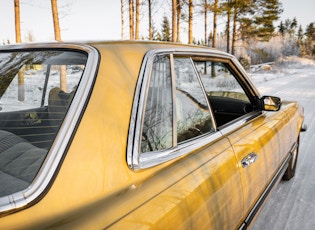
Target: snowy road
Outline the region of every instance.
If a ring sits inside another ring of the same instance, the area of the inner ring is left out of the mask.
[[[281,181],[279,185],[274,189],[252,228],[254,230],[311,230],[315,229],[315,120],[315,67],[305,69],[291,70],[280,78],[257,84],[258,88],[262,95],[272,95],[281,97],[284,101],[285,99],[298,101],[304,106],[306,119],[305,122],[308,126],[307,132],[301,134],[301,141],[299,157],[296,174],[292,180],[288,181]]]

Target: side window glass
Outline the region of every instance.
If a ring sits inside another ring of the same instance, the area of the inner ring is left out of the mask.
[[[242,87],[228,67],[223,63],[218,62],[202,61],[194,61],[197,70],[204,86],[208,99],[213,110],[216,121],[218,126],[225,124],[253,110],[253,106],[252,106],[248,97]]]
[[[0,197],[12,194],[22,190],[28,188],[37,174],[51,146],[67,112],[78,84],[84,71],[85,65],[87,61],[87,55],[80,52],[61,50],[41,50],[37,51],[11,51],[0,53],[0,169]]]
[[[6,112],[23,110],[41,107],[42,91],[44,87],[45,81],[44,72],[45,74],[45,66],[34,64],[30,65],[23,65],[20,70],[16,73],[11,82],[6,89],[2,89],[3,93],[0,99],[0,112]],[[36,84],[33,83],[36,82]]]
[[[56,88],[52,91],[57,91],[56,87],[65,94],[74,93],[84,69],[84,65],[80,64],[63,65],[58,65],[47,63],[27,63],[17,67],[15,67],[20,69],[14,70],[10,69],[10,71],[17,71],[12,75],[7,75],[10,80],[10,84],[3,86],[0,90],[0,112],[10,112],[40,108],[49,105],[49,94],[53,88]],[[40,55],[52,55],[48,52],[44,54],[40,52],[33,52],[38,54],[40,60]],[[70,53],[68,58],[71,58]],[[55,52],[53,55],[57,55]]]
[[[213,130],[213,128],[210,111],[208,105],[205,95],[192,62],[190,58],[186,58],[176,57],[174,61],[176,89],[176,106],[177,128],[177,142],[179,143],[199,136],[209,132]]]
[[[146,103],[145,112],[142,130],[141,152],[148,152],[161,150],[169,148],[173,146],[173,115],[172,92],[170,60],[169,56],[157,56],[154,61],[150,80]]]

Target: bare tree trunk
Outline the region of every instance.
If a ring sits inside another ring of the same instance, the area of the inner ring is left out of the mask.
[[[60,42],[62,41],[61,38],[60,30],[59,17],[58,13],[57,0],[51,0],[52,11],[54,27],[55,39],[56,41]],[[67,92],[66,72],[66,67],[65,65],[61,65],[60,68],[60,88],[65,92]]]
[[[121,0],[121,39],[124,39],[124,29],[125,25],[124,16],[124,0]]]
[[[208,34],[207,30],[208,22],[208,5],[207,0],[204,0],[204,39],[206,47],[208,44]]]
[[[227,44],[226,51],[228,54],[230,51],[230,29],[231,13],[230,8],[228,8],[227,13],[227,22],[226,31],[227,41],[226,46]]]
[[[20,7],[19,0],[14,0],[15,21],[15,29],[16,39],[16,43],[21,43],[21,38],[20,19]],[[25,96],[24,79],[24,68],[21,68],[21,69],[18,74],[18,99],[19,101],[23,101],[25,100]]]
[[[218,6],[218,0],[215,0],[214,6],[214,10],[213,14],[214,12],[213,21],[213,44],[212,44],[215,49],[217,45],[217,22]]]
[[[57,4],[57,0],[51,0],[52,12],[54,28],[55,38],[56,41],[61,41],[60,28],[59,22],[58,9]]]
[[[148,0],[148,7],[149,13],[148,11],[149,17],[149,40],[153,40],[153,32],[152,17],[152,7],[151,9],[152,5],[152,1],[150,0]]]
[[[136,0],[136,18],[135,33],[135,39],[138,40],[139,40],[139,27],[140,21],[139,16],[140,18],[140,1],[138,0]]]
[[[177,38],[176,39],[177,31],[177,27],[176,23],[177,21],[176,6],[177,1],[176,0],[172,0],[172,42],[176,42]]]
[[[176,9],[177,19],[176,17],[177,23],[176,22],[177,27],[176,31],[177,33],[176,38],[176,42],[180,42],[180,33],[181,17],[181,0],[176,0]]]
[[[193,0],[189,0],[189,37],[188,42],[189,44],[193,44]]]
[[[19,0],[14,0],[14,4],[15,18],[15,27],[16,39],[16,43],[21,43],[21,37],[20,20],[20,7]]]
[[[238,4],[235,4],[234,9],[233,27],[232,38],[232,45],[231,54],[235,55],[236,41],[236,31],[238,16],[238,10],[236,5]],[[237,0],[235,0],[235,3],[237,3]]]
[[[25,94],[24,79],[24,68],[21,68],[18,73],[18,100],[20,101],[24,101],[25,99]]]
[[[129,0],[129,19],[130,35],[130,40],[134,40],[134,2],[133,0]]]

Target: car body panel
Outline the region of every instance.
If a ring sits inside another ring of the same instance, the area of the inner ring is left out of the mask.
[[[143,74],[144,57],[150,51],[159,49],[177,52],[213,52],[214,58],[219,56],[229,63],[235,62],[233,57],[214,50],[173,44],[125,42],[109,42],[105,43],[91,43],[99,52],[100,60],[94,82],[86,97],[76,93],[67,116],[77,108],[75,104],[81,99],[85,106],[73,122],[75,124],[69,143],[64,143],[66,151],[45,190],[33,200],[24,206],[3,213],[0,219],[0,229],[35,229],[42,228],[85,229],[96,229],[100,228],[123,229],[175,228],[184,229],[192,228],[233,229],[242,225],[245,219],[277,172],[289,153],[292,146],[297,140],[303,121],[303,112],[300,106],[294,102],[284,103],[279,112],[253,112],[224,127],[197,140],[202,140],[202,145],[195,149],[184,144],[178,146],[189,150],[185,154],[150,167],[135,170],[130,166],[127,158],[129,131],[134,122],[133,112],[136,92],[139,82],[139,75]],[[255,163],[243,169],[241,161],[253,151],[258,157]],[[242,78],[248,85],[251,94],[260,96],[248,78]],[[63,123],[57,138],[66,130],[73,130]],[[85,78],[94,78],[94,74],[90,73],[83,76]],[[239,72],[240,77],[244,74],[242,68]]]
[[[263,114],[249,122],[244,126],[237,130],[234,130],[233,133],[227,135],[236,153],[238,163],[241,165],[241,161],[250,154],[253,153],[257,155],[257,160],[252,164],[247,167],[239,166],[242,180],[242,186],[244,194],[244,210],[251,210],[262,193],[271,180],[281,164],[285,156],[281,156],[285,148],[290,145],[287,140],[279,141],[280,137],[285,132],[289,131],[289,127],[282,127],[285,122],[286,117],[285,114],[277,113],[270,116],[280,116],[275,118],[269,118],[270,114]],[[288,154],[290,149],[287,149],[285,153]],[[273,122],[277,120],[279,122]]]

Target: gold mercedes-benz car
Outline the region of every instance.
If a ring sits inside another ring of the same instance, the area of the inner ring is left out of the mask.
[[[212,49],[201,47],[166,43],[119,41],[113,42],[24,44],[0,47],[0,229],[185,229],[246,229],[253,221],[272,189],[281,178],[288,180],[294,177],[298,155],[300,131],[305,131],[303,109],[297,102],[285,101],[273,96],[261,96],[234,56]]]

